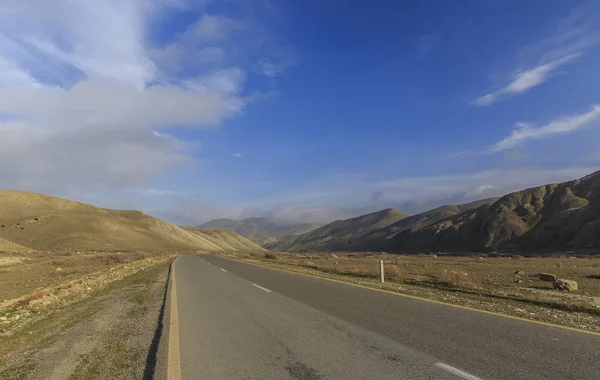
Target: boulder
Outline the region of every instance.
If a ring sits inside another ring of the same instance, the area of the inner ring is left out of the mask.
[[[573,292],[578,290],[578,284],[576,281],[564,279],[556,279],[553,283],[554,289],[566,291]]]
[[[540,273],[538,276],[541,281],[552,282],[556,281],[556,276],[551,274],[545,273]]]
[[[520,276],[526,275],[524,274],[526,273],[522,270],[519,270],[517,271],[513,274]]]

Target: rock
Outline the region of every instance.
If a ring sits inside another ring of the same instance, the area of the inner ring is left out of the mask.
[[[28,305],[31,307],[34,307],[38,305],[42,305],[44,302],[40,299],[35,299],[37,300],[33,300],[29,301]]]
[[[545,273],[541,273],[537,275],[541,281],[552,282],[556,281],[556,276],[551,274]]]
[[[63,271],[62,268],[58,267],[60,268],[56,268],[56,272],[62,272]]]
[[[0,321],[6,321],[9,319],[7,317],[3,316],[1,318],[0,316]]]
[[[525,275],[525,271],[521,270],[516,271],[514,274],[517,275],[521,276]]]
[[[435,254],[431,255],[432,258],[436,258],[439,257]]]
[[[554,289],[566,291],[573,292],[578,290],[578,284],[576,281],[564,279],[556,279],[553,283]]]
[[[339,257],[335,254],[332,254],[331,257],[336,259]]]

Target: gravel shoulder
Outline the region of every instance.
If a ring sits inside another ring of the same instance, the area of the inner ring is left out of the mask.
[[[42,318],[25,326],[13,335],[0,337],[0,378],[8,380],[15,379],[118,379],[148,378],[152,371],[146,364],[159,320],[168,278],[170,261],[165,261],[114,282],[103,288],[92,292],[83,299],[55,308]]]

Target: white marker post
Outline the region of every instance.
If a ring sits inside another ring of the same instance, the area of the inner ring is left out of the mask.
[[[236,250],[233,250],[233,256],[236,257]]]
[[[385,282],[384,275],[384,264],[383,260],[380,260],[380,282],[383,283]]]

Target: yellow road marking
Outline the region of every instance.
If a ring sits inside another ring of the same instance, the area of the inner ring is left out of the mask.
[[[173,261],[171,279],[171,300],[169,332],[168,352],[167,375],[167,380],[181,380],[180,352],[179,335],[178,312],[175,271],[175,261]]]
[[[468,307],[420,297],[376,288],[328,278],[315,275],[292,271],[260,264],[248,262],[241,259],[235,259],[222,256],[218,256],[226,259],[247,264],[284,272],[296,274],[300,275],[348,285],[370,290],[381,292],[397,296],[433,303],[461,309],[497,316],[535,324],[557,328],[576,332],[596,336],[600,336],[600,333],[596,332],[588,331],[572,327],[545,322],[527,319],[519,317]]]

